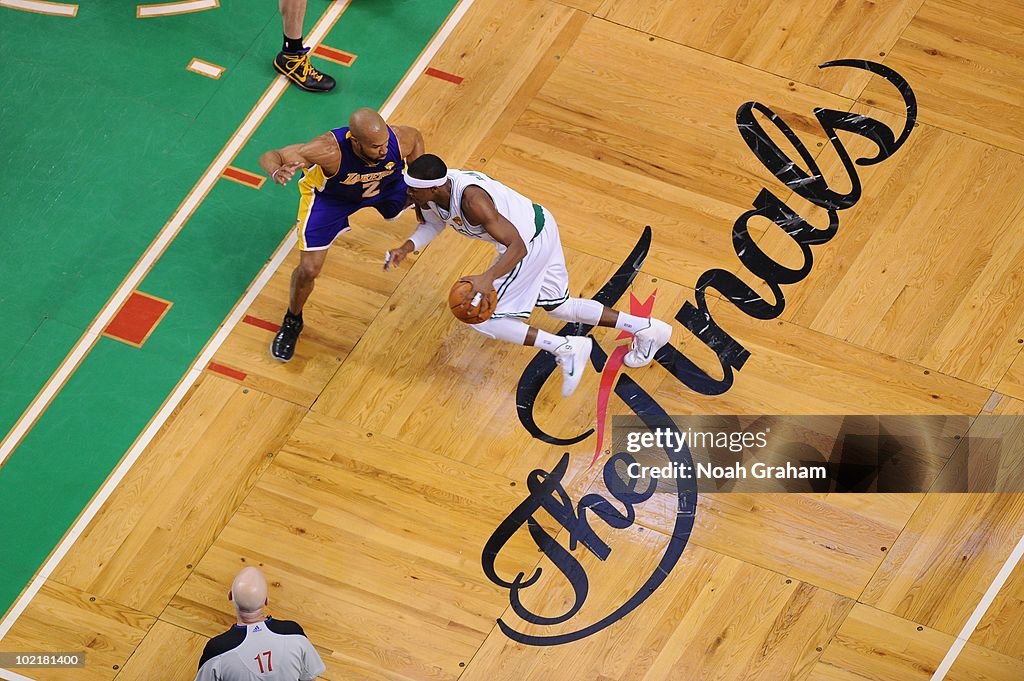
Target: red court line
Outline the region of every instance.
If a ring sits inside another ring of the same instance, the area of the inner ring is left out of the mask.
[[[277,332],[280,328],[278,324],[255,317],[247,314],[242,321],[253,326],[270,331]]]
[[[259,175],[233,166],[227,166],[221,175],[225,178],[259,190],[266,179],[263,175]]]
[[[321,44],[313,48],[312,53],[315,56],[320,57],[344,66],[350,66],[356,60],[356,55]]]
[[[211,371],[239,381],[245,380],[247,374],[239,370],[216,363],[211,361],[207,366],[207,369]]]
[[[110,337],[136,347],[141,347],[173,304],[168,301],[154,297],[136,290],[131,293],[122,306],[103,331],[103,335]]]
[[[463,83],[464,78],[429,66],[425,71],[426,75],[451,82],[457,85]]]

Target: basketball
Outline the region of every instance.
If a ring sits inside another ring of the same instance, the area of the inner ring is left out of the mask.
[[[472,296],[472,285],[465,281],[457,281],[452,287],[449,293],[449,305],[454,316],[467,324],[479,324],[490,318],[494,311],[497,298],[496,292],[492,287],[483,300],[476,300],[481,298],[480,294]]]

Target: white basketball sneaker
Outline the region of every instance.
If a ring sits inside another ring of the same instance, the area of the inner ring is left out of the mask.
[[[658,350],[669,342],[672,334],[672,328],[669,324],[654,318],[650,318],[650,327],[636,332],[629,351],[624,358],[625,365],[631,368],[640,368],[650,363]]]
[[[562,396],[569,397],[575,390],[579,384],[590,358],[593,343],[592,339],[586,337],[568,336],[563,344],[555,349],[554,355],[557,363],[561,366],[563,375]]]

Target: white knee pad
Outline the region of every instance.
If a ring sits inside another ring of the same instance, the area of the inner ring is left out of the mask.
[[[481,323],[472,325],[473,329],[491,338],[521,345],[525,342],[529,328],[527,324],[517,319],[509,318],[491,318]]]
[[[573,322],[579,322],[593,326],[598,324],[604,311],[604,305],[597,301],[590,299],[570,298],[568,300],[549,312],[553,316],[558,319]]]

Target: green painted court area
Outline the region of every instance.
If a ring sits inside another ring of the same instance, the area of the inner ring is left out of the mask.
[[[0,157],[6,170],[0,191],[0,433],[7,434],[276,76],[270,63],[282,44],[277,0],[222,0],[218,9],[162,18],[135,19],[135,3],[81,3],[76,18],[62,18],[0,8]],[[174,304],[142,349],[102,338],[0,471],[0,613],[6,612],[172,390],[288,232],[294,219],[297,190],[266,183],[260,191],[221,179],[138,288]],[[307,139],[346,122],[349,113],[358,106],[381,106],[457,3],[453,0],[353,0],[323,43],[358,56],[351,68],[313,59],[339,82],[329,94],[312,94],[290,87],[232,164],[257,173],[260,152]],[[185,70],[193,56],[227,68],[217,81]],[[307,33],[329,4],[321,0],[310,0],[306,20]]]

